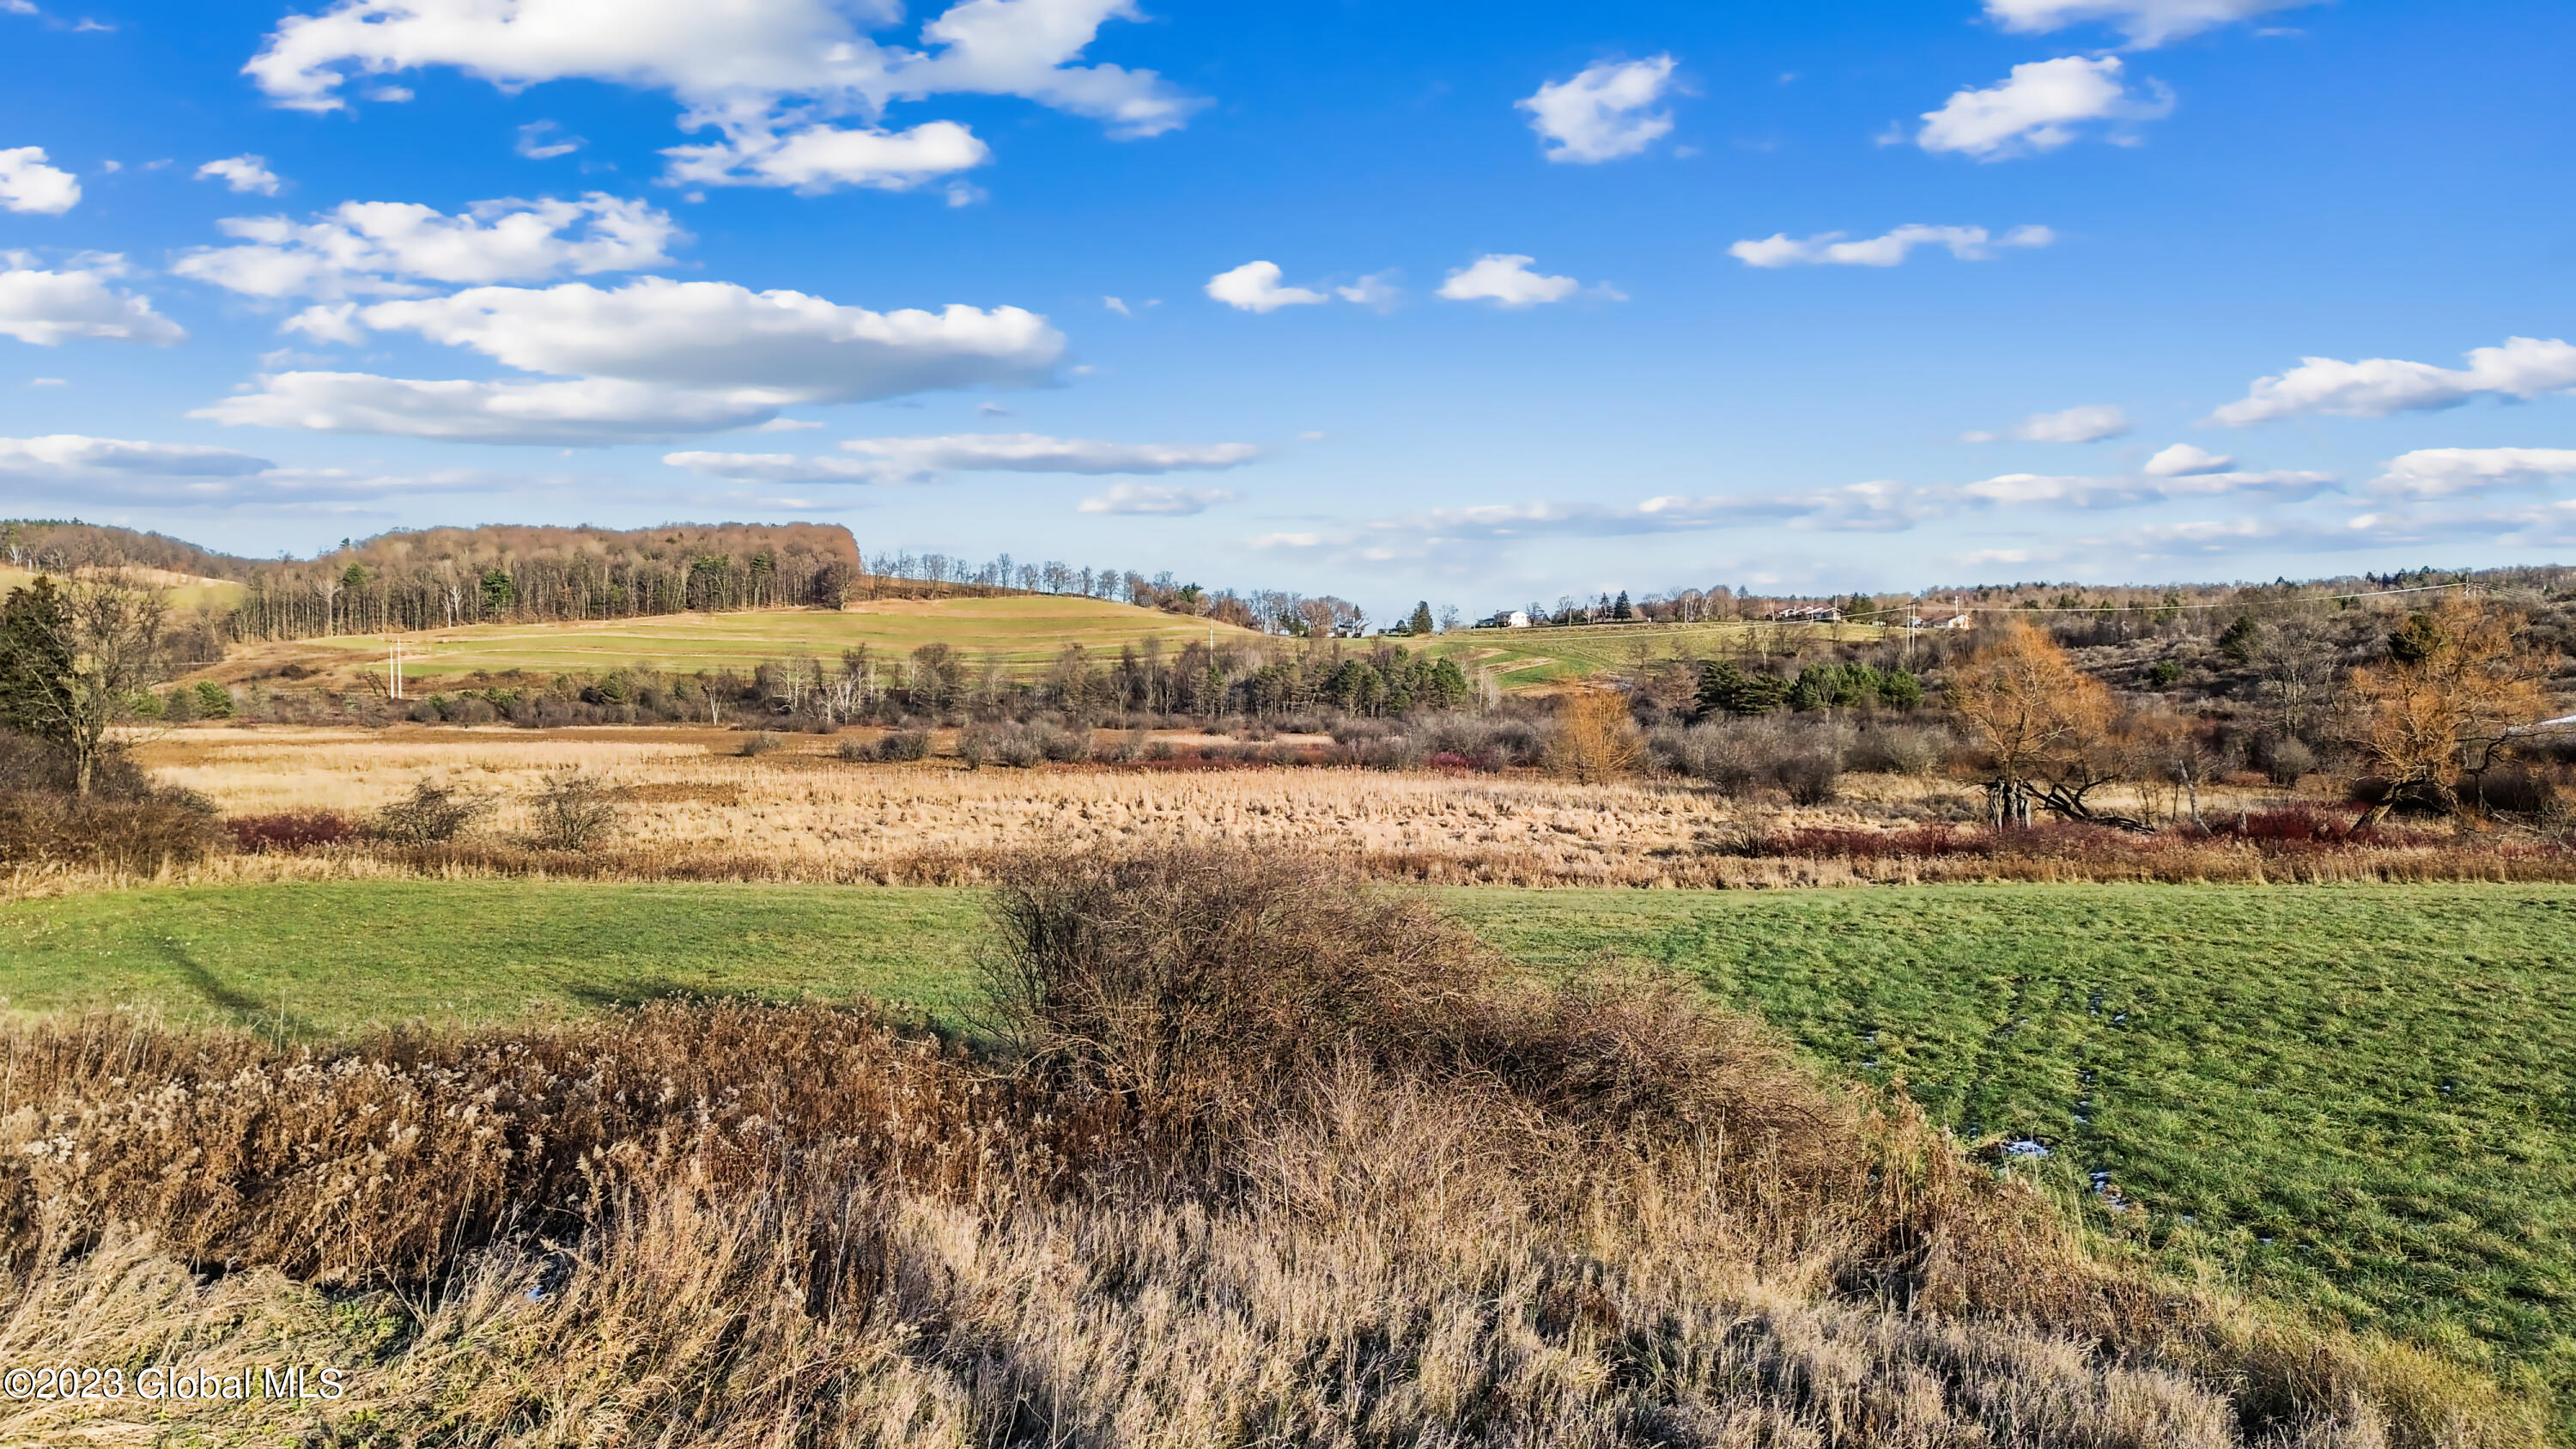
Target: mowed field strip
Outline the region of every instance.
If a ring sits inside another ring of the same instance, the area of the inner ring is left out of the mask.
[[[745,674],[761,661],[810,654],[837,669],[842,652],[864,645],[889,666],[926,644],[943,643],[962,654],[970,672],[990,658],[1019,673],[1053,662],[1069,644],[1114,659],[1120,648],[1158,638],[1168,655],[1193,642],[1260,639],[1243,629],[1105,601],[1065,596],[1014,596],[982,599],[890,600],[852,605],[841,610],[801,609],[662,615],[593,623],[476,625],[403,634],[405,677],[432,688],[438,676],[509,672],[598,674],[630,666],[682,672],[730,669]],[[383,634],[248,645],[206,675],[224,680],[252,677],[289,661],[327,672],[384,668],[392,639]]]
[[[2433,885],[2360,887],[1985,886],[1769,893],[1463,889],[1440,897],[1506,951],[1548,969],[1614,956],[1691,975],[1722,1002],[1758,1012],[1829,1068],[1869,1082],[1900,1081],[1935,1117],[1977,1142],[2032,1141],[2049,1150],[2034,1166],[2103,1228],[2186,1262],[2210,1263],[2356,1325],[2428,1340],[2560,1397],[2576,1394],[2576,1053],[2576,887]],[[417,881],[162,889],[22,901],[0,908],[10,1009],[56,1013],[124,1003],[264,1031],[319,1035],[408,1019],[447,1023],[587,1010],[672,993],[883,998],[947,1016],[969,998],[982,918],[979,896],[960,890]]]

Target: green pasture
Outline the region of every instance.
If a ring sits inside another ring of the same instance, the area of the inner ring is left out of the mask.
[[[1190,642],[1253,637],[1243,630],[1115,603],[1061,595],[866,603],[841,610],[801,609],[655,616],[601,623],[467,626],[402,635],[407,679],[488,672],[593,673],[640,665],[679,672],[730,669],[745,673],[761,661],[808,654],[836,667],[842,652],[865,645],[880,658],[897,659],[928,643],[944,643],[966,657],[970,672],[991,657],[1015,673],[1052,663],[1070,643],[1113,658],[1122,647],[1158,638],[1171,653]],[[382,635],[357,635],[268,646],[259,653],[326,668],[384,668],[391,640]]]
[[[1685,625],[1607,624],[1510,630],[1478,629],[1440,636],[1426,646],[1429,653],[1454,659],[1471,676],[1486,668],[1505,690],[1567,683],[1633,669],[1642,662],[1687,657],[1731,657],[1745,653],[1790,654],[1817,642],[1873,642],[1888,632],[1877,625],[1742,622]]]
[[[1450,906],[1511,954],[1551,970],[1610,956],[1691,975],[1722,1003],[1760,1013],[1821,1065],[1870,1083],[1898,1083],[1971,1142],[2035,1142],[2048,1155],[2026,1159],[2102,1228],[2355,1324],[2427,1341],[2576,1404],[2576,938],[2576,887],[2429,885],[2364,887],[1995,886],[1759,893],[1466,890],[1446,894]],[[14,1011],[57,1012],[117,1004],[305,1037],[394,1020],[475,1021],[586,1010],[675,992],[888,997],[948,1015],[968,997],[981,908],[972,891],[482,882],[397,882],[143,890],[0,905],[0,993]]]

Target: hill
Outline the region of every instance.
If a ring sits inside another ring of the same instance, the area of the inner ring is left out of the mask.
[[[1174,649],[1193,641],[1244,641],[1261,636],[1236,626],[1072,595],[1019,595],[989,598],[889,599],[832,609],[817,608],[678,614],[596,623],[474,625],[402,634],[407,680],[474,674],[600,673],[633,665],[681,673],[730,670],[745,674],[764,661],[805,654],[829,661],[863,645],[882,657],[903,656],[926,644],[944,643],[978,665],[990,658],[1015,675],[1049,664],[1071,643],[1100,655],[1155,639]],[[373,634],[253,643],[200,676],[230,682],[274,675],[289,664],[324,676],[316,684],[357,683],[359,671],[383,672],[394,635]]]

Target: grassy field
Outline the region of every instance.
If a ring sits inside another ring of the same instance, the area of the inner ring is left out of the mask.
[[[144,582],[166,588],[173,609],[192,610],[210,605],[228,606],[241,596],[243,585],[226,580],[208,579],[156,570],[137,570]],[[0,565],[0,593],[32,583],[36,575],[30,571]]]
[[[1553,967],[1611,954],[1691,973],[1722,1000],[1760,1012],[1821,1062],[1869,1081],[1900,1080],[1940,1120],[1976,1141],[2035,1141],[2050,1153],[2036,1164],[2106,1229],[2223,1269],[2362,1325],[2442,1344],[2505,1375],[2576,1397],[2576,1061],[2576,889],[2503,885],[2365,888],[1965,887],[1787,893],[1457,891],[1449,903],[1511,953]],[[271,1031],[320,1032],[393,1019],[487,1020],[533,1009],[558,1013],[677,991],[769,995],[873,993],[947,1012],[964,998],[980,914],[967,891],[440,882],[212,888],[80,896],[0,906],[10,1007],[46,1011],[125,1001]]]
[[[1742,623],[1690,625],[1630,624],[1512,630],[1474,630],[1440,637],[1427,645],[1430,653],[1455,659],[1463,670],[1489,669],[1505,689],[1526,689],[1561,684],[1631,669],[1642,660],[1729,655],[1747,650],[1785,653],[1809,641],[1865,642],[1879,639],[1886,631],[1878,626]]]
[[[881,658],[902,656],[927,643],[942,642],[965,654],[974,668],[993,656],[1014,672],[1043,666],[1071,643],[1114,657],[1121,647],[1157,638],[1172,652],[1194,640],[1256,637],[1244,630],[1104,601],[1064,596],[1018,596],[1001,598],[879,601],[838,610],[803,609],[653,616],[606,623],[482,625],[405,634],[405,677],[432,689],[438,677],[478,672],[593,673],[637,665],[687,672],[730,668],[745,674],[760,661],[809,654],[836,665],[842,651],[866,645]],[[268,643],[237,652],[208,676],[236,680],[291,662],[337,674],[385,667],[389,640],[380,634]]]

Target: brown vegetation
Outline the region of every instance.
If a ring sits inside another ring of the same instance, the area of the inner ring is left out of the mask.
[[[1187,850],[1028,863],[1004,887],[998,1056],[980,1057],[854,1011],[670,1004],[571,1025],[292,1051],[106,1019],[12,1031],[0,1075],[0,1360],[246,1370],[295,1361],[350,1365],[352,1397],[324,1407],[263,1399],[152,1411],[204,1441],[678,1445],[2202,1445],[2399,1446],[2534,1442],[2524,1407],[2435,1359],[2309,1331],[2096,1254],[2023,1182],[1970,1165],[1910,1113],[1819,1086],[1752,1027],[1651,982],[1613,974],[1554,983],[1521,978],[1457,928],[1309,856]],[[27,1443],[149,1435],[128,1404],[0,1403],[0,1437]]]

